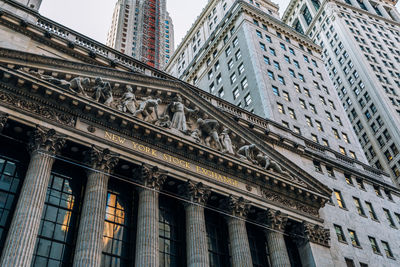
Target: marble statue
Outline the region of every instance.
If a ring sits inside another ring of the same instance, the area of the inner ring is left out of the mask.
[[[220,138],[223,149],[222,150],[223,153],[228,153],[233,155],[235,154],[234,151],[231,139],[230,140],[229,131],[231,131],[227,128],[224,128],[221,134],[220,133]]]
[[[256,163],[257,165],[257,161],[255,160],[254,159],[254,154],[257,149],[255,144],[251,144],[249,145],[245,145],[239,148],[237,152],[237,156],[238,155],[240,159],[247,160],[253,163]]]
[[[130,113],[133,115],[135,115],[136,109],[136,98],[134,94],[133,95],[133,91],[132,87],[128,85],[127,87],[126,85],[126,90],[121,99],[121,111]]]
[[[278,173],[282,174],[289,175],[289,173],[283,170],[277,162],[276,162],[268,156],[262,153],[258,153],[256,157],[257,163],[266,170],[270,170],[270,169]]]
[[[81,94],[87,97],[87,95],[84,88],[88,88],[90,85],[90,79],[88,78],[76,77],[68,81],[62,79],[58,79],[54,77],[47,75],[43,75],[36,72],[29,72],[32,74],[42,79],[65,89],[69,89],[72,92]]]
[[[156,116],[156,120],[159,120],[160,118],[158,111],[158,107],[161,102],[162,102],[161,99],[150,99],[152,98],[145,100],[140,103],[139,106],[138,110],[135,112],[134,116],[141,114],[143,115],[143,119],[146,120],[149,115],[152,114],[153,110],[154,110]]]
[[[113,100],[113,98],[111,86],[109,82],[104,82],[102,78],[101,77],[97,77],[95,80],[95,84],[94,91],[95,91],[94,95],[94,99],[98,102],[100,103],[101,98],[102,99],[104,105],[110,106]]]
[[[200,118],[197,120],[198,128],[201,132],[203,137],[204,137],[205,144],[210,147],[211,147],[210,141],[213,141],[217,147],[218,150],[222,151],[222,146],[220,142],[219,137],[217,130],[218,126],[219,128],[219,122],[214,119],[204,119],[204,120]]]
[[[178,130],[186,134],[188,130],[187,127],[186,117],[185,113],[194,113],[198,111],[197,109],[190,109],[186,107],[185,106],[182,102],[182,98],[178,94],[173,100],[173,102],[168,106],[167,111],[173,114],[172,116],[171,123],[171,128],[177,129]]]

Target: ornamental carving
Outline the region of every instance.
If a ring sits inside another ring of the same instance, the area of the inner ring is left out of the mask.
[[[7,122],[8,118],[8,114],[4,113],[0,113],[0,132],[2,131]]]
[[[251,205],[249,201],[244,199],[243,197],[239,197],[231,195],[229,195],[229,197],[220,201],[220,208],[227,211],[234,216],[238,217],[245,218],[250,210]]]
[[[194,182],[189,180],[184,184],[179,186],[179,193],[192,202],[203,205],[206,203],[211,193],[211,191],[210,187],[206,186],[202,183],[201,182],[197,183]]]
[[[304,233],[310,242],[318,244],[329,247],[330,245],[330,230],[322,227],[322,226],[314,224],[307,222],[303,222],[304,232]]]
[[[38,125],[30,137],[30,141],[28,147],[30,153],[41,151],[39,152],[45,152],[53,155],[57,154],[64,145],[66,141],[65,136],[59,134],[53,129],[47,129],[39,126]]]
[[[151,95],[145,88],[129,85],[113,84],[99,76],[93,80],[85,77],[79,77],[71,78],[69,81],[40,73],[31,71],[30,74],[68,91],[82,96],[131,116],[152,124],[156,126],[166,128],[175,134],[179,135],[194,142],[204,145],[210,148],[235,157],[248,163],[256,165],[267,171],[271,171],[286,177],[292,181],[300,183],[302,182],[294,178],[284,167],[269,156],[264,153],[254,144],[247,143],[234,134],[217,120],[208,116],[205,112],[198,109],[195,104],[178,94],[167,94],[165,95],[161,92]]]
[[[0,102],[2,102],[15,107],[21,110],[28,111],[26,112],[34,113],[42,117],[56,122],[65,125],[69,126],[74,127],[75,123],[75,118],[72,116],[55,110],[50,108],[45,105],[25,99],[3,91],[0,91]]]
[[[146,164],[143,163],[139,169],[139,173],[138,177],[141,183],[146,187],[151,189],[160,190],[162,187],[167,177],[167,172],[161,170],[156,166],[150,166]]]
[[[119,160],[119,155],[110,151],[109,149],[105,149],[92,145],[91,149],[85,153],[85,162],[92,168],[103,172],[110,173],[114,168],[118,162]]]
[[[283,214],[278,210],[268,209],[267,211],[261,212],[256,216],[258,216],[257,220],[262,223],[267,225],[271,228],[275,230],[282,231],[284,231],[287,223],[288,219],[287,215]]]
[[[262,189],[262,193],[263,197],[267,200],[296,210],[302,213],[304,213],[315,217],[319,217],[319,212],[318,208],[312,207],[304,204],[298,201],[293,200],[286,197],[280,194],[270,191],[266,189]]]

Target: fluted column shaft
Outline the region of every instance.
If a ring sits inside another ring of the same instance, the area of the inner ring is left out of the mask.
[[[186,234],[187,256],[187,267],[209,267],[208,243],[205,220],[204,207],[194,204],[189,204],[185,205],[186,217]]]
[[[108,179],[109,181],[109,174],[117,164],[119,155],[111,152],[109,149],[103,149],[93,145],[91,149],[85,155],[85,161],[89,166],[87,182],[79,226],[78,237],[75,249],[75,254],[73,264],[74,267],[95,267],[100,266],[103,246],[102,242],[103,240],[104,221],[106,212]]]
[[[165,172],[159,170],[158,167],[152,167],[146,164],[143,164],[140,169],[139,178],[144,187],[139,189],[139,203],[138,208],[137,231],[135,266],[138,267],[159,267],[159,195],[158,190],[160,190],[166,178]]]
[[[136,259],[135,266],[138,267],[159,267],[159,193],[149,189],[140,189],[139,192],[138,218],[137,225]]]
[[[83,204],[78,237],[75,251],[74,266],[83,266],[87,267],[91,266],[95,267],[100,266],[102,250],[103,246],[102,242],[103,238],[104,220],[106,211],[107,195],[107,188],[109,177],[107,174],[92,170],[94,171],[89,171]]]
[[[54,162],[54,158],[46,152],[40,151],[36,151],[31,153],[31,159],[29,165],[12,221],[4,248],[1,261],[0,266],[30,266],[34,251],[36,240],[38,233],[48,185],[51,173],[52,166]]]
[[[39,229],[49,181],[54,160],[54,155],[64,146],[65,142],[64,137],[56,133],[55,129],[47,129],[37,126],[31,137],[28,147],[31,155],[30,161],[12,221],[5,244],[0,262],[0,266],[30,266],[34,252],[36,240]]]
[[[245,219],[250,209],[250,202],[241,197],[230,195],[229,197],[220,201],[220,208],[221,208],[229,212],[232,216],[227,217],[228,228],[230,241],[232,261],[232,267],[249,267],[253,266],[251,254],[245,222],[244,218]]]
[[[233,267],[253,267],[250,248],[249,244],[245,222],[246,221],[232,217],[231,217],[227,219],[228,224],[229,238],[230,238],[232,262]]]
[[[268,231],[266,234],[272,267],[285,267],[290,266],[290,262],[283,234],[279,232],[272,231]]]

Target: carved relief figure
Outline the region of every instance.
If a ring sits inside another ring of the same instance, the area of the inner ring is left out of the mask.
[[[89,97],[88,96],[85,91],[85,88],[88,88],[90,85],[90,79],[88,78],[75,77],[77,78],[73,78],[70,82],[69,88],[72,92],[79,93],[85,96],[85,97]]]
[[[227,153],[234,155],[234,152],[232,142],[229,135],[229,129],[225,128],[224,129],[220,135],[220,137],[221,143],[223,147],[222,152],[224,153],[228,152]]]
[[[201,143],[201,139],[200,136],[201,134],[199,129],[194,130],[191,134],[191,137],[194,139],[196,143]]]
[[[238,155],[240,159],[247,160],[253,163],[257,164],[257,162],[258,161],[254,160],[254,153],[255,153],[257,149],[255,144],[251,144],[249,145],[245,145],[239,148],[237,152],[237,156]]]
[[[146,120],[148,116],[152,114],[154,110],[156,116],[156,120],[159,120],[160,118],[158,111],[158,105],[162,103],[161,99],[150,99],[152,98],[145,100],[140,103],[139,106],[138,110],[134,113],[134,116],[136,116],[140,114],[142,114],[143,118],[143,120]]]
[[[197,112],[197,109],[190,109],[186,107],[185,106],[182,102],[182,99],[178,94],[174,99],[172,103],[168,106],[167,111],[171,112],[173,114],[171,122],[171,128],[177,129],[178,130],[184,133],[187,133],[187,128],[186,117],[185,113],[193,113]]]
[[[95,80],[95,85],[94,89],[95,93],[94,92],[94,97],[97,102],[100,102],[100,100],[103,100],[103,104],[109,106],[110,106],[113,100],[113,98],[111,86],[109,82],[104,82],[102,78],[101,77],[97,77]]]
[[[78,93],[83,95],[86,97],[88,97],[85,91],[85,88],[88,88],[90,85],[90,79],[88,78],[77,77],[72,79],[68,81],[62,79],[58,79],[54,77],[47,75],[43,75],[36,72],[30,72],[30,73],[42,79],[60,87],[67,89],[75,93]]]
[[[214,142],[218,150],[222,151],[222,146],[219,140],[219,136],[217,130],[219,126],[219,122],[213,119],[204,119],[204,120],[200,118],[197,121],[198,127],[201,132],[203,137],[204,137],[205,144],[210,147],[211,147],[210,141]]]
[[[277,162],[272,159],[268,156],[262,153],[258,153],[256,157],[257,163],[266,170],[270,170],[271,169],[276,172],[282,174],[289,175],[289,173],[283,170]]]
[[[171,123],[170,119],[168,115],[164,114],[164,115],[160,117],[160,119],[155,122],[155,125],[158,126],[162,127],[169,128],[171,127]]]
[[[121,99],[121,111],[130,113],[133,115],[135,114],[136,110],[136,98],[134,94],[133,95],[133,90],[131,86],[127,85],[129,86],[126,86],[126,90]]]

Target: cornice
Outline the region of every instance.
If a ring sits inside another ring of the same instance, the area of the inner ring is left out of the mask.
[[[51,99],[57,99],[58,104],[66,109],[68,113],[72,112],[76,113],[76,116],[90,121],[96,125],[101,125],[116,132],[131,136],[150,144],[154,143],[154,138],[158,138],[160,143],[166,142],[162,147],[182,156],[188,157],[187,151],[198,151],[193,155],[192,159],[202,164],[225,173],[229,173],[244,180],[262,186],[270,187],[279,192],[291,195],[292,198],[300,198],[307,202],[320,201],[322,205],[330,194],[330,190],[319,184],[310,177],[307,182],[313,187],[308,185],[299,183],[272,173],[266,172],[259,167],[248,164],[243,162],[238,159],[228,155],[224,155],[213,150],[183,139],[167,132],[163,129],[150,124],[128,116],[103,105],[94,103],[88,103],[87,99],[67,94],[55,88],[51,85],[43,83],[41,84],[33,78],[29,78],[22,74],[11,71],[9,74],[17,79],[19,85],[19,89],[10,87],[7,89],[17,92],[23,92],[22,88],[36,87],[35,91],[23,94],[25,98],[30,98],[30,95],[36,95],[35,98],[40,98],[39,95],[44,94]],[[199,97],[192,94],[191,98],[196,97],[200,108],[207,109],[211,114],[215,114],[222,123],[229,127],[232,123],[232,121],[223,116],[218,116],[220,113],[215,107],[210,105]],[[53,101],[42,100],[44,108]],[[97,114],[94,116],[86,114],[85,110],[91,110],[91,114]],[[312,187],[318,188],[323,195],[313,190]],[[54,109],[59,109],[53,103]],[[260,146],[265,146],[266,144],[259,143]],[[134,132],[130,130],[133,126]],[[69,108],[66,104],[70,103]],[[248,137],[250,140],[255,138]]]
[[[12,67],[19,66],[29,67],[35,69],[42,69],[63,72],[76,75],[85,75],[93,78],[97,76],[102,76],[110,80],[123,79],[121,82],[137,82],[149,85],[154,88],[151,90],[158,90],[155,88],[183,88],[184,91],[189,93],[190,97],[197,97],[196,102],[200,103],[206,101],[213,104],[203,108],[212,109],[211,113],[216,114],[222,111],[225,113],[224,120],[226,120],[226,116],[230,117],[247,129],[243,132],[245,135],[251,131],[256,135],[255,140],[266,142],[283,147],[296,153],[302,155],[305,153],[305,144],[310,143],[311,141],[294,133],[281,125],[273,121],[259,117],[228,102],[218,98],[204,91],[184,82],[175,80],[168,80],[155,77],[151,77],[141,74],[122,71],[81,63],[74,62],[58,59],[6,49],[0,48],[0,61],[7,62],[2,64],[7,64]],[[295,142],[271,131],[270,128],[275,128],[293,137],[294,140],[299,139],[300,143]],[[369,171],[378,171],[369,166],[347,157],[347,161],[356,163]],[[354,168],[352,169],[359,177],[369,177],[371,176],[361,170]],[[338,157],[339,153],[328,148],[320,146],[320,151],[328,151]],[[326,162],[326,156],[318,155],[320,162]],[[342,164],[337,161],[335,165],[348,168],[348,164]],[[266,150],[272,150],[269,146]]]

